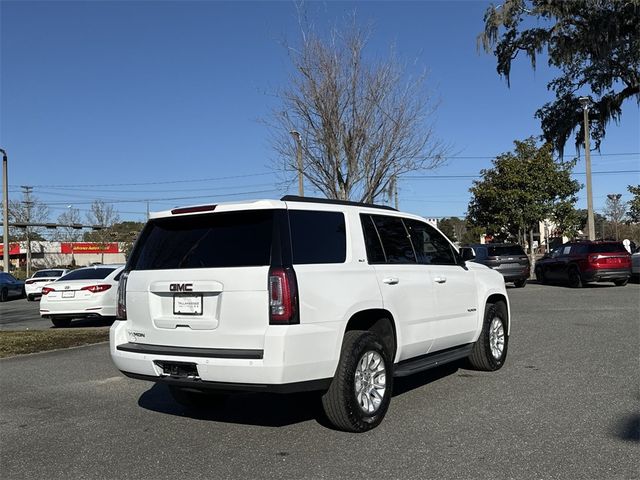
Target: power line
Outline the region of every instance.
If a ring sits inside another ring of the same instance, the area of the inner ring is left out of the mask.
[[[403,176],[400,178],[411,179],[443,179],[466,178],[481,178],[481,175],[476,175],[409,175]],[[591,175],[617,174],[640,173],[640,170],[617,170],[615,171],[593,171]],[[572,172],[571,175],[586,175],[586,172]]]

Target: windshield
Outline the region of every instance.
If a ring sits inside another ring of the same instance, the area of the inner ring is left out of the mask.
[[[503,245],[499,246],[488,246],[488,256],[512,256],[525,255],[525,254],[521,246],[517,245]]]
[[[205,214],[163,218],[152,220],[148,223],[131,258],[129,266],[131,270],[177,269],[256,266],[270,265],[273,217],[273,210],[256,210],[251,211]]]
[[[93,268],[81,269],[73,271],[64,276],[56,281],[79,280],[85,280],[104,279],[112,273],[117,268],[102,267]]]
[[[33,278],[52,277],[58,277],[62,276],[63,272],[63,270],[44,270],[36,272],[33,276]]]

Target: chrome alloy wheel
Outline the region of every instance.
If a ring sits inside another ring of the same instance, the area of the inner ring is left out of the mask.
[[[368,351],[363,354],[358,363],[355,373],[355,392],[357,401],[362,411],[368,414],[374,414],[379,408],[385,395],[386,387],[386,379],[385,364],[381,355],[375,351]]]
[[[489,330],[489,343],[491,351],[492,356],[497,360],[501,358],[503,354],[505,342],[505,335],[504,328],[502,320],[498,317],[494,317],[491,323]]]

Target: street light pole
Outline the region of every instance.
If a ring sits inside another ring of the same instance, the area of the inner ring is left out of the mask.
[[[294,138],[296,142],[296,156],[297,160],[298,180],[298,194],[301,198],[304,196],[303,173],[302,150],[301,135],[297,130],[293,130],[289,132]]]
[[[9,223],[8,216],[8,158],[4,149],[0,149],[3,157],[3,234],[3,267],[5,272],[9,273],[9,249],[10,249],[8,237]]]
[[[579,100],[582,105],[583,109],[584,132],[585,152],[586,178],[587,200],[587,215],[588,239],[592,241],[595,240],[595,229],[593,205],[592,184],[591,162],[590,155],[590,147],[589,120],[588,113],[591,100],[587,97],[580,97]]]

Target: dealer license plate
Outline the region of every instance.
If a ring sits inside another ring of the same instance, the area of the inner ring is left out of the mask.
[[[63,291],[62,294],[62,298],[74,298],[75,296],[75,291]]]
[[[181,294],[173,296],[173,313],[181,315],[202,315],[202,295]]]

